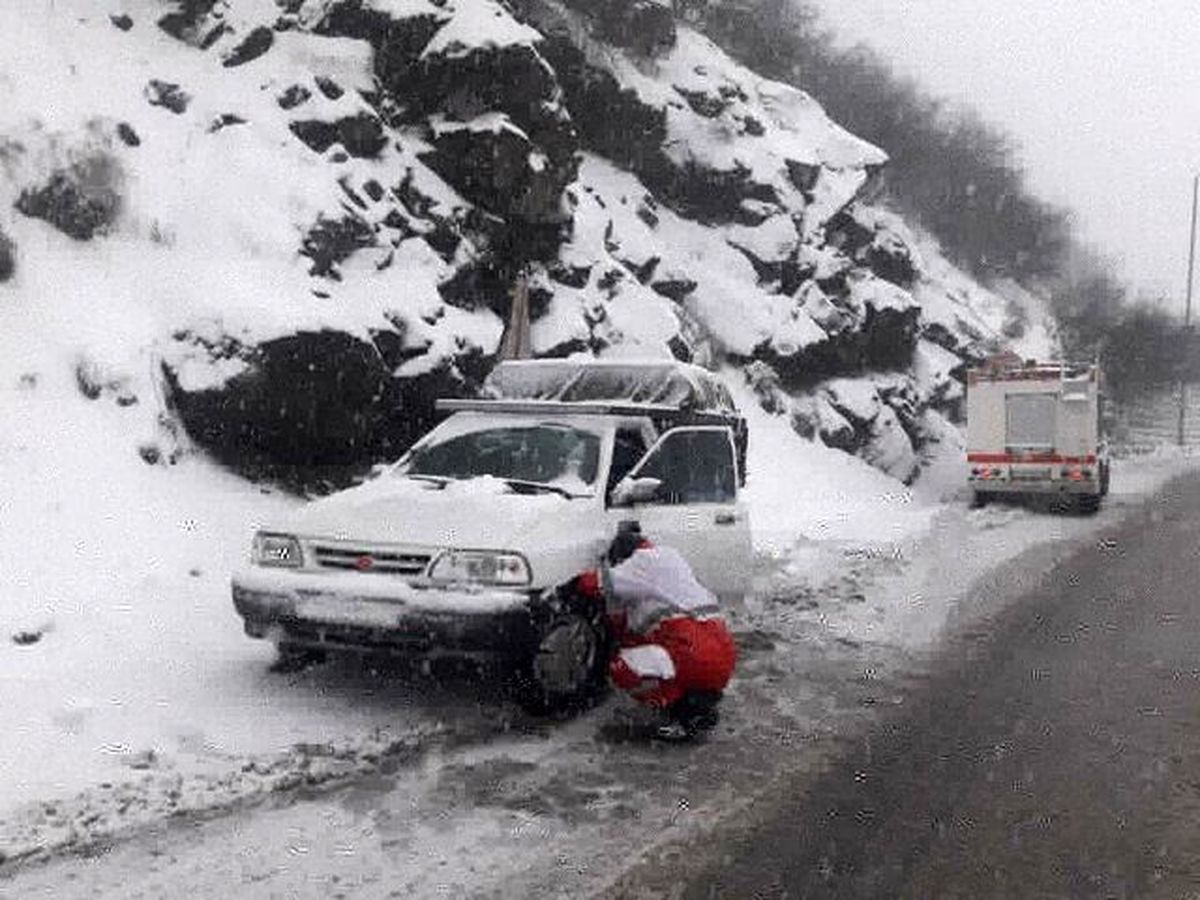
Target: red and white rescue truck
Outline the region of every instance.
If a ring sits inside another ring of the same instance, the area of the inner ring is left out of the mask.
[[[1081,509],[1097,510],[1109,487],[1109,462],[1102,418],[1103,382],[1100,368],[1095,364],[1037,363],[1006,354],[967,372],[967,456],[970,482],[977,506],[999,496],[1053,495],[1075,502]]]

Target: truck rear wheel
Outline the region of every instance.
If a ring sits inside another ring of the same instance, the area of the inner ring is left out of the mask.
[[[994,499],[994,495],[987,491],[974,490],[970,506],[973,509],[978,509],[984,507]]]

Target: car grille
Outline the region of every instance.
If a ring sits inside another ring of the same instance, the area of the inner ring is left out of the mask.
[[[423,574],[431,559],[431,554],[399,550],[389,550],[347,545],[316,544],[311,547],[312,556],[318,566],[325,568],[361,572],[368,574],[415,576]]]

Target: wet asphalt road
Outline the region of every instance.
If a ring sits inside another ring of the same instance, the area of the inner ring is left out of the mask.
[[[759,824],[708,848],[714,862],[682,893],[689,898],[875,897],[1006,898],[1077,897],[1200,898],[1200,477],[1190,476],[1171,483],[1155,501],[1101,532],[1099,538],[1047,573],[1043,584],[990,623],[954,640],[927,680],[908,696],[900,712],[851,745],[839,763],[758,813]]]

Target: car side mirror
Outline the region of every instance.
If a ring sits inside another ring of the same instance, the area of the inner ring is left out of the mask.
[[[612,493],[612,506],[623,507],[652,500],[657,496],[662,484],[661,479],[648,477],[636,478],[625,477],[615,486]]]

